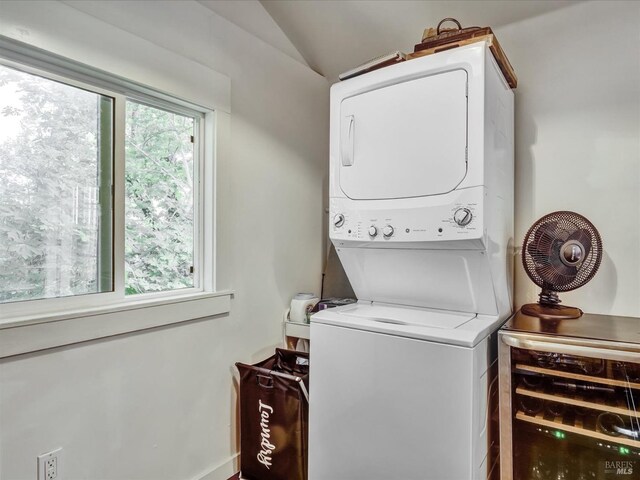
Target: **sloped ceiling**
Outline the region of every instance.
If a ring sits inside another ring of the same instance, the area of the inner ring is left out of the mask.
[[[397,50],[408,52],[413,51],[413,46],[421,40],[423,30],[427,27],[434,26],[444,17],[453,17],[459,20],[463,26],[486,26],[497,27],[547,13],[580,2],[559,0],[551,1],[534,0],[452,1],[354,0],[259,0],[310,67],[333,82],[339,74],[377,56]]]
[[[283,32],[270,15],[257,0],[196,0],[202,5],[257,37],[263,41],[278,49],[292,58],[306,65],[306,61],[289,39]]]

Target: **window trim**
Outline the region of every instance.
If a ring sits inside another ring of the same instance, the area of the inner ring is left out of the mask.
[[[214,110],[171,94],[140,83],[85,64],[14,39],[0,35],[0,60],[4,61],[13,62],[26,68],[33,68],[65,79],[90,85],[92,89],[104,89],[130,97],[135,100],[148,102],[153,106],[169,105],[173,108],[185,108],[183,112],[200,112],[205,114]]]
[[[0,304],[0,329],[57,321],[165,305],[233,295],[231,291],[215,292],[215,163],[216,111],[172,96],[168,94],[28,45],[0,36],[0,64],[112,98],[114,106],[113,155],[113,291],[72,296],[19,301]],[[126,296],[124,292],[125,190],[125,127],[127,99],[195,118],[198,125],[194,147],[194,159],[199,167],[194,170],[194,189],[198,196],[194,218],[195,235],[194,264],[194,287],[160,292],[153,292]]]
[[[0,359],[17,355],[144,330],[201,319],[224,316],[229,313],[234,291],[224,291],[184,295],[168,298],[81,310],[71,311],[55,315],[17,318],[0,323]]]

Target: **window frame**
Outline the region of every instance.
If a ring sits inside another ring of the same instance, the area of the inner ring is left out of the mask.
[[[203,246],[205,238],[203,229],[204,219],[203,212],[204,186],[201,180],[204,176],[205,153],[204,148],[205,128],[204,130],[205,114],[182,108],[170,108],[164,102],[155,104],[145,99],[139,99],[132,95],[127,95],[124,99],[125,120],[123,122],[124,128],[126,121],[126,102],[129,101],[168,112],[193,118],[194,122],[193,159],[194,166],[193,175],[194,204],[193,237],[194,241],[193,258],[193,282],[194,286],[171,290],[133,294],[129,295],[124,294],[124,298],[161,297],[174,293],[183,292],[187,294],[203,291],[204,277],[204,271],[201,260],[204,254]],[[123,235],[122,239],[123,263],[124,269],[124,230],[126,226],[124,220],[124,209],[123,213]],[[125,163],[122,168],[123,175],[126,169]],[[123,187],[123,203],[125,200],[125,193]],[[125,144],[125,139],[123,134],[123,149]],[[121,277],[124,283],[124,270]],[[124,174],[122,183],[124,188]]]
[[[32,47],[6,49],[0,43],[0,65],[105,96],[113,98],[113,145],[111,203],[112,213],[112,279],[113,291],[83,294],[72,296],[17,301],[0,304],[0,332],[4,328],[99,315],[217,297],[231,293],[215,291],[215,203],[215,157],[214,144],[216,125],[214,110],[182,100],[150,88]],[[126,295],[125,290],[125,130],[127,100],[194,118],[195,125],[194,132],[194,176],[194,286],[182,289]]]

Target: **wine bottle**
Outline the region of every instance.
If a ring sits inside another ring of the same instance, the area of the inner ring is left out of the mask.
[[[558,354],[550,352],[540,352],[531,350],[533,351],[529,351],[530,355],[537,364],[539,366],[543,368],[555,368],[557,360]]]
[[[536,389],[543,387],[546,382],[546,377],[539,375],[522,375],[522,381],[527,387]]]
[[[548,415],[555,417],[563,417],[569,408],[578,416],[588,416],[592,410],[588,408],[579,406],[569,406],[561,402],[547,401],[534,397],[526,396],[522,396],[519,396],[517,401],[518,409],[529,415],[536,415],[543,411]]]
[[[546,413],[555,417],[562,417],[566,410],[566,405],[562,403],[556,402],[545,402],[545,409],[544,407]]]
[[[579,406],[574,406],[573,409],[576,415],[583,417],[589,415],[589,413],[592,411],[588,408]]]
[[[622,417],[616,414],[608,412],[599,415],[597,421],[597,427],[601,432],[615,437],[622,436],[636,440],[640,439],[640,430],[635,430],[632,424],[630,429]]]
[[[544,401],[538,398],[526,396],[519,396],[518,401],[519,409],[526,413],[530,415],[534,415],[542,411],[544,407]]]
[[[561,368],[582,372],[591,375],[597,375],[603,372],[605,368],[605,361],[602,359],[594,359],[563,354],[558,356],[556,361]]]
[[[623,418],[619,415],[610,412],[606,412],[598,415],[596,424],[597,430],[607,435],[613,436],[615,437],[620,436],[619,429],[625,429],[625,424]]]
[[[557,380],[553,380],[552,384],[554,388],[562,389],[568,393],[598,393],[615,394],[615,388],[611,387],[602,386],[598,386],[585,383],[577,382],[572,382]]]
[[[606,363],[604,359],[595,359],[571,355],[548,352],[530,351],[529,354],[539,367],[551,369],[559,368],[563,369],[591,375],[600,375],[605,369]]]

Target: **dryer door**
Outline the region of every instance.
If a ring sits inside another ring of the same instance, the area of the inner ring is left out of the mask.
[[[340,153],[339,176],[340,186],[347,197],[354,199],[386,199],[416,197],[441,194],[451,191],[464,179],[467,169],[467,72],[463,70],[454,70],[407,81],[344,99],[340,108]]]

